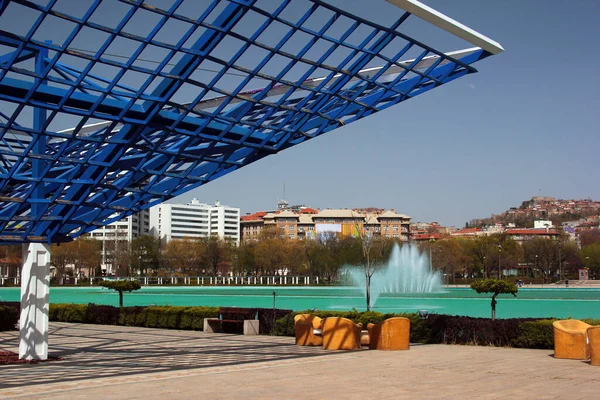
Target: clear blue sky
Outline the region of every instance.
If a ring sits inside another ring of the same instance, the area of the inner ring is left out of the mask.
[[[323,208],[366,207],[371,206],[389,208],[410,215],[414,221],[436,221],[448,225],[463,225],[468,220],[504,210],[536,195],[575,198],[589,197],[599,199],[600,103],[598,70],[600,62],[600,30],[597,19],[600,14],[600,2],[593,0],[558,1],[508,0],[426,0],[426,4],[499,42],[506,51],[476,64],[479,73],[470,75],[404,103],[253,164],[175,199],[183,202],[195,197],[207,202],[219,201],[242,208],[242,213],[274,208],[286,184],[286,199],[291,203]],[[382,0],[372,0],[367,8],[361,0],[342,2],[349,8],[365,17],[383,23],[399,16],[399,11]],[[463,47],[459,44],[439,50],[448,51]]]

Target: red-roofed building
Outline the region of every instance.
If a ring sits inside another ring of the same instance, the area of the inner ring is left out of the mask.
[[[453,237],[472,238],[472,239],[478,237],[485,236],[485,232],[480,228],[464,228],[459,230],[458,230],[451,233],[449,234]]]
[[[535,238],[554,239],[558,239],[560,236],[560,232],[554,229],[533,229],[519,228],[517,229],[507,229],[504,233],[514,240],[522,244],[525,241]]]
[[[255,239],[259,236],[263,229],[264,223],[263,217],[268,214],[261,211],[256,213],[243,216],[240,217],[240,228],[241,236],[242,240]]]
[[[433,233],[434,234],[426,233],[416,233],[418,234],[413,234],[411,235],[411,239],[417,241],[426,241],[433,240],[433,241],[441,239],[441,235]]]
[[[254,240],[258,239],[265,228],[273,229],[279,237],[294,240],[302,240],[306,238],[314,238],[317,232],[327,231],[328,226],[331,226],[331,232],[339,232],[342,236],[355,234],[356,228],[370,231],[374,235],[408,241],[410,233],[410,217],[406,215],[397,213],[393,210],[376,213],[366,213],[351,209],[336,209],[316,210],[307,207],[303,207],[296,211],[290,208],[268,213],[261,212],[247,215],[240,218],[240,228],[243,241]]]

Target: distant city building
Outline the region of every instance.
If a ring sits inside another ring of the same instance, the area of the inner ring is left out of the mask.
[[[88,237],[102,241],[102,269],[109,274],[114,273],[115,266],[109,260],[115,248],[118,250],[119,246],[123,246],[120,242],[130,242],[134,239],[144,235],[148,235],[150,231],[150,219],[148,210],[144,210],[118,221],[99,228],[81,237]]]
[[[218,202],[213,205],[203,203],[194,198],[189,204],[161,204],[151,208],[150,213],[151,234],[167,242],[173,239],[194,238],[200,238],[215,235],[222,239],[230,239],[239,244],[240,238],[240,209],[222,205]]]
[[[450,232],[456,230],[442,226],[437,222],[433,222],[429,223],[425,222],[412,222],[410,225],[410,239],[412,240],[419,241],[432,240],[432,241],[441,239],[449,235]]]
[[[505,234],[517,242],[522,244],[524,242],[536,238],[552,239],[557,240],[559,239],[561,234],[559,230],[545,228],[541,229],[530,229],[519,228],[515,229],[506,229]]]
[[[83,236],[87,236],[99,240],[107,240],[114,239],[130,241],[140,236],[149,234],[150,225],[149,224],[149,214],[148,209],[135,214],[118,221],[99,228]]]
[[[450,233],[450,236],[454,237],[467,238],[474,239],[480,237],[486,236],[488,235],[486,231],[485,231],[481,228],[463,228]]]
[[[241,217],[240,221],[242,238],[245,241],[257,239],[265,229],[270,228],[276,232],[280,237],[295,240],[314,239],[317,235],[327,232],[332,232],[345,236],[366,233],[389,238],[397,238],[403,241],[408,241],[410,234],[410,216],[396,213],[393,209],[388,211],[382,211],[378,213],[366,212],[356,209],[334,209],[316,210],[305,207],[295,211],[288,209],[274,213],[259,212]]]
[[[534,229],[543,229],[552,228],[554,227],[552,221],[546,220],[535,220],[534,223]]]

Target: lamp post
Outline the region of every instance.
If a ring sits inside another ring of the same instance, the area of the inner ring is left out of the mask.
[[[561,253],[562,243],[559,239],[558,246],[558,252],[559,270],[559,283],[562,279],[562,266]]]
[[[483,256],[483,264],[484,278],[487,279],[488,277],[485,261],[486,260],[486,256]]]
[[[502,247],[499,243],[498,248],[498,274],[497,278],[500,279],[501,267],[501,255]]]
[[[430,273],[433,273],[432,256],[432,243],[434,240],[435,239],[431,238],[429,240],[429,259],[430,269]]]

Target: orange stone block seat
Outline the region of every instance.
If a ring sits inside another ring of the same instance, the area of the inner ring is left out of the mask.
[[[356,324],[352,321],[348,319],[340,317],[328,317],[323,320],[322,328],[323,336],[323,349],[328,350],[346,350],[361,349],[361,334],[362,324]]]
[[[592,326],[580,320],[560,320],[553,323],[554,335],[554,346],[555,348],[554,357],[558,358],[586,360],[590,358],[589,347],[587,337],[587,329]]]
[[[309,314],[299,314],[294,317],[296,344],[302,346],[321,346],[323,343],[323,337],[315,333],[321,330],[323,320],[320,317]]]
[[[370,341],[369,346],[370,349],[385,350],[408,350],[410,346],[410,321],[408,318],[400,317],[394,317],[385,320],[378,324],[368,324],[367,329],[368,327]]]
[[[589,341],[589,346],[591,358],[591,364],[596,366],[600,366],[600,326],[592,326],[587,329],[587,333]]]

